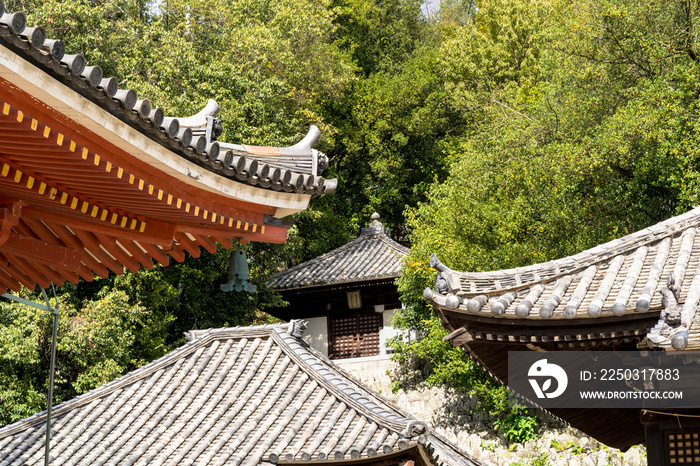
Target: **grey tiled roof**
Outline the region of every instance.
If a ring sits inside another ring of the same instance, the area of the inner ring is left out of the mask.
[[[402,266],[402,261],[409,254],[409,249],[392,240],[379,220],[379,216],[375,213],[370,227],[362,229],[360,237],[340,247],[318,257],[289,268],[273,275],[270,285],[277,289],[289,289],[313,286],[328,285],[398,277]]]
[[[408,416],[350,378],[326,359],[309,349],[286,331],[291,324],[218,329],[190,332],[190,342],[168,355],[123,377],[54,408],[51,451],[54,464],[70,465],[117,464],[227,464],[265,465],[278,463],[333,462],[352,459],[380,458],[413,447],[423,449],[436,466],[457,466],[479,464],[428,429],[425,424]],[[0,465],[43,464],[46,413],[41,413],[0,430]]]
[[[683,309],[683,323],[678,331],[688,331],[688,349],[700,349],[700,317],[697,312],[700,295],[700,207],[632,234],[569,257],[545,263],[515,269],[478,273],[454,272],[432,257],[431,264],[442,272],[438,277],[440,291],[425,290],[424,296],[438,308],[467,315],[484,316],[500,319],[558,320],[562,323],[573,322],[657,313],[663,309],[660,290],[667,286],[667,278],[672,275],[679,290],[679,303]],[[670,347],[670,341],[649,343],[664,348]]]
[[[222,132],[221,121],[215,118],[219,108],[213,100],[199,113],[191,117],[181,118],[165,116],[162,108],[153,108],[149,99],[138,97],[134,89],[118,89],[118,80],[114,77],[104,77],[100,66],[89,66],[82,54],[66,55],[64,44],[59,40],[47,39],[43,27],[26,27],[26,17],[23,12],[7,13],[3,15],[4,3],[0,0],[0,44],[106,110],[132,127],[181,156],[220,175],[266,189],[315,195],[330,193],[336,189],[337,183],[336,179],[326,180],[319,175],[329,161],[325,155],[312,148],[319,136],[319,130],[313,125],[305,138],[294,146],[281,148],[250,146],[217,142],[216,138]]]

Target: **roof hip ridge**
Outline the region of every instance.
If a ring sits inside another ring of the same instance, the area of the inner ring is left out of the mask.
[[[288,356],[296,363],[303,367],[312,378],[341,401],[377,424],[409,439],[418,438],[429,433],[431,429],[422,421],[413,418],[397,408],[390,409],[378,403],[389,404],[377,394],[354,379],[317,352],[312,352],[296,338],[285,332],[275,329],[272,334],[277,343],[285,349]],[[303,350],[311,358],[315,359],[321,367],[314,367],[299,353],[299,349]],[[365,398],[373,407],[369,407],[357,400]],[[346,387],[340,387],[336,383],[339,379]],[[391,415],[394,419],[386,417]],[[376,402],[371,398],[377,398]]]
[[[551,282],[565,276],[576,274],[592,266],[612,260],[617,256],[626,255],[641,248],[674,236],[688,229],[700,226],[700,207],[696,207],[686,213],[673,217],[632,233],[568,256],[548,261],[515,268],[478,272],[455,271],[441,263],[441,267],[447,272],[455,275],[460,280],[494,280],[526,274],[535,274],[539,271],[546,271],[550,272],[544,277],[535,276],[526,280],[517,279],[513,285],[500,287],[491,291],[504,292],[527,288],[539,283]],[[483,294],[482,291],[473,292],[465,291],[469,294]]]

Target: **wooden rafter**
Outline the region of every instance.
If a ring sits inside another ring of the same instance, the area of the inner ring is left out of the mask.
[[[0,287],[16,290],[23,286],[30,288],[68,281],[76,284],[79,278],[91,281],[94,275],[104,277],[111,273],[121,274],[126,269],[135,271],[143,267],[152,268],[155,262],[164,265],[185,260],[186,253],[198,258],[201,247],[215,253],[218,243],[229,249],[235,241],[284,242],[288,226],[267,225],[262,217],[274,214],[275,208],[230,198],[221,193],[207,191],[184,182],[148,165],[57,111],[41,105],[21,89],[0,78],[0,238]]]

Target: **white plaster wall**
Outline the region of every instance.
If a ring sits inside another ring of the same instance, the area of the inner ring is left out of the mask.
[[[328,355],[328,326],[327,317],[318,317],[314,318],[309,318],[303,319],[309,323],[302,339],[314,349],[327,357]]]
[[[387,339],[392,338],[400,334],[401,331],[392,327],[390,322],[393,317],[395,313],[395,310],[386,310],[382,312],[382,328],[379,335],[380,339],[380,355],[387,355],[387,347],[386,343]]]
[[[398,329],[391,326],[391,320],[395,314],[396,310],[387,310],[383,312],[383,327],[380,331],[380,355],[385,356],[392,354],[387,351],[387,347],[386,340],[400,336],[404,342],[409,342],[418,338],[417,332],[413,331]]]
[[[382,313],[382,326],[385,327],[391,327],[391,320],[395,314],[396,310],[391,309],[393,310],[384,310]]]

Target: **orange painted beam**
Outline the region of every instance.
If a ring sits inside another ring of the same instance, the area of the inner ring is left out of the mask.
[[[8,274],[5,268],[0,267],[0,284],[5,287],[12,290],[17,291],[21,289],[20,283]]]
[[[185,253],[179,246],[175,245],[174,246],[174,247],[166,252],[174,259],[179,263],[183,262],[184,261],[186,257]]]
[[[180,224],[175,228],[179,232],[186,232],[192,234],[193,236],[198,235],[214,236],[218,238],[245,239],[252,241],[275,243],[283,243],[287,237],[287,229],[283,227],[262,224],[262,218],[260,223],[255,225],[255,231],[253,231],[253,225],[249,224],[246,230],[245,225],[242,221],[240,228],[231,229],[217,225],[188,225]]]
[[[73,271],[77,271],[80,265],[82,251],[71,249],[53,244],[33,238],[16,234],[11,234],[5,243],[0,246],[0,250],[12,255],[29,258],[33,261],[38,263],[50,265],[55,264],[68,270]]]
[[[89,243],[89,248],[100,247],[100,246],[131,272],[137,272],[140,268],[140,264],[116,243],[117,239],[97,232],[85,232],[86,237],[97,240],[93,243]]]
[[[52,282],[60,286],[65,280],[54,271],[52,270],[45,270],[49,267],[34,263],[30,263],[22,257],[8,254],[8,257],[11,263],[3,269],[9,275],[21,282],[22,281],[17,273],[20,270],[22,274],[26,273],[32,281],[37,283],[44,288],[49,287]]]
[[[217,247],[214,241],[207,236],[203,235],[193,235],[197,243],[204,247],[207,251],[213,254],[217,252]]]
[[[196,258],[200,257],[201,253],[200,249],[185,233],[181,232],[176,232],[175,237],[176,243],[193,257]]]
[[[144,243],[140,243],[142,247],[144,247],[149,255],[150,255],[159,263],[164,266],[169,265],[170,261],[170,257],[161,250],[158,246],[151,244]]]
[[[13,277],[21,284],[31,290],[35,289],[37,283],[43,286],[42,283],[50,283],[48,279],[32,267],[27,270],[19,270],[13,262],[0,264],[0,268],[7,274]]]
[[[65,245],[74,249],[85,250],[84,246],[80,240],[75,237],[73,233],[64,226],[59,224],[50,224],[51,230]],[[82,266],[78,271],[85,280],[86,274],[82,267],[87,267],[90,272],[89,276],[97,275],[105,278],[109,273],[106,267],[94,259],[88,252],[84,252],[81,258]],[[22,220],[36,232],[45,232],[42,234],[47,234],[43,228],[49,229],[40,220],[33,218],[25,218]]]
[[[124,265],[120,264],[117,260],[101,249],[98,241],[90,231],[76,230],[75,229],[74,234],[85,246],[86,250],[85,254],[89,252],[105,266],[118,275],[122,275],[124,272]]]
[[[141,248],[138,244],[132,241],[127,241],[119,240],[119,243],[130,253],[132,257],[138,261],[141,265],[150,270],[154,267],[153,259],[145,252]]]

